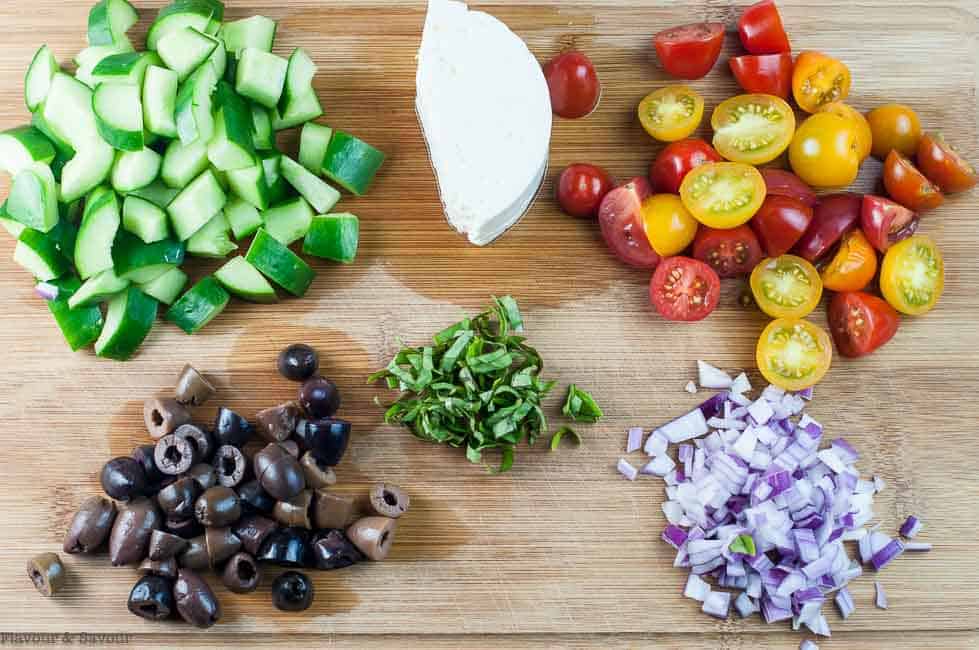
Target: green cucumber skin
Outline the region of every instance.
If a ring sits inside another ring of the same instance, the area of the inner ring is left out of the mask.
[[[193,334],[199,331],[224,310],[230,300],[230,295],[213,276],[206,276],[195,285],[170,307],[164,317],[188,334]]]
[[[185,244],[172,239],[166,239],[150,244],[145,243],[135,235],[124,230],[119,230],[111,250],[115,274],[121,277],[136,270],[150,266],[165,264],[181,265],[184,261],[186,248]]]
[[[272,287],[261,273],[242,257],[235,257],[215,272],[215,278],[232,294],[248,301],[265,304],[272,304],[278,302],[278,297]],[[241,278],[242,274],[253,276],[250,278]],[[255,286],[246,286],[252,284],[251,279],[255,280]]]
[[[10,136],[21,142],[30,153],[35,162],[51,165],[55,159],[57,154],[54,143],[46,136],[44,132],[32,125],[24,125],[4,131],[0,135]],[[7,170],[12,173],[19,170]]]
[[[290,293],[301,298],[307,291],[316,275],[313,269],[287,247],[276,240],[263,229],[259,229],[246,255],[246,260],[254,266],[264,275]]]
[[[361,196],[367,192],[378,170],[385,160],[385,155],[374,147],[347,133],[340,131],[335,131],[327,148],[327,152],[322,165],[324,174],[330,179],[357,196]]]
[[[98,346],[97,356],[123,361],[130,359],[145,340],[152,328],[157,316],[158,308],[158,302],[135,287],[131,286],[127,291],[117,296],[114,300],[124,300],[126,305],[124,317],[115,332],[103,332],[108,338],[102,346]]]
[[[354,262],[356,258],[359,242],[359,221],[356,216],[349,214],[341,215],[326,215],[314,217],[313,222],[303,242],[302,253],[346,264]]]
[[[178,268],[174,268],[152,281],[144,284],[139,285],[140,289],[160,302],[169,305],[176,301],[188,281],[188,276]]]
[[[82,307],[71,309],[68,304],[70,297],[81,287],[81,281],[76,277],[72,276],[53,282],[60,290],[59,298],[48,302],[48,307],[69,347],[73,352],[93,344],[99,338],[104,322],[102,313],[98,306]]]
[[[191,24],[203,32],[212,19],[218,21],[223,20],[223,5],[215,0],[174,0],[171,4],[161,9],[149,29],[147,36],[147,49],[155,51],[159,39],[168,32],[167,27],[171,17],[179,17],[183,14],[196,14],[195,22],[186,24]]]
[[[165,210],[171,201],[180,193],[179,189],[167,187],[160,179],[158,179],[146,187],[128,193],[128,195],[135,196],[150,202]]]
[[[48,273],[37,277],[38,281],[49,282],[62,276],[70,271],[70,265],[68,259],[63,255],[56,242],[46,234],[26,227],[18,239],[18,247],[25,246],[35,253],[48,266]]]

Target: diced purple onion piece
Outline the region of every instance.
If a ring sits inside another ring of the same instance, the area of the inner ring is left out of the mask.
[[[761,425],[767,424],[774,414],[774,411],[771,404],[766,399],[759,399],[752,403],[747,408],[749,414],[756,424]]]
[[[662,539],[675,548],[678,549],[688,540],[688,533],[681,528],[672,524],[666,526],[662,535]]]
[[[57,299],[60,293],[59,287],[47,282],[40,282],[35,285],[34,290],[35,294],[40,298],[47,301],[52,301]]]
[[[741,592],[735,601],[734,605],[739,614],[743,619],[758,611],[758,607],[747,593],[748,592]]]
[[[638,469],[633,466],[625,458],[620,458],[617,465],[617,471],[630,481],[634,481],[637,477],[639,473]]]
[[[698,410],[700,410],[705,419],[721,415],[723,411],[723,406],[728,397],[728,392],[721,392],[716,394],[699,405]]]
[[[923,527],[923,524],[918,517],[911,514],[902,525],[899,532],[904,537],[908,539],[912,539],[920,532]]]
[[[874,553],[871,559],[871,562],[875,570],[879,572],[888,564],[903,553],[905,549],[904,544],[899,540],[895,539],[882,549]]]
[[[657,429],[669,441],[673,443],[683,442],[706,434],[709,430],[706,419],[701,409],[698,408],[677,419],[670,422]]]
[[[879,581],[875,581],[875,603],[877,607],[884,610],[888,609],[888,602],[886,594],[883,587]]]
[[[649,437],[643,447],[643,451],[649,456],[653,456],[653,457],[665,455],[668,448],[669,442],[665,436],[659,431],[654,431]]]
[[[691,573],[688,577],[683,594],[686,597],[703,603],[711,593],[710,585],[699,576]]]
[[[810,401],[813,399],[814,391],[813,387],[809,387],[796,392],[795,394],[804,399]]]
[[[838,457],[845,463],[849,465],[855,463],[859,458],[859,454],[855,449],[848,441],[841,437],[834,439],[831,443],[832,448],[836,451]]]
[[[729,613],[731,596],[729,592],[713,591],[707,597],[702,606],[702,611],[707,614],[720,619],[726,619]]]
[[[742,372],[734,379],[730,388],[731,392],[741,394],[751,391],[751,386],[750,381],[746,373]]]
[[[855,609],[855,605],[851,594],[846,586],[843,586],[836,594],[834,601],[839,611],[842,618],[846,619],[852,614]]]
[[[687,393],[694,394],[697,392],[697,388],[696,384],[692,381],[688,381],[684,387],[684,389]]]
[[[675,463],[671,457],[666,455],[662,455],[654,458],[644,465],[640,472],[643,474],[652,475],[660,477],[664,477],[675,468]]]
[[[766,597],[762,599],[761,611],[766,623],[770,624],[792,618],[792,613],[790,609],[776,606],[771,599]]]
[[[644,430],[640,427],[633,427],[628,430],[627,446],[626,453],[631,453],[639,450],[642,446]]]
[[[904,547],[905,551],[910,552],[927,552],[931,551],[933,547],[931,543],[921,542],[912,542],[914,541],[904,543]]]
[[[699,360],[697,361],[698,371],[698,382],[701,387],[715,389],[727,389],[732,385],[733,379],[725,372],[716,367]]]

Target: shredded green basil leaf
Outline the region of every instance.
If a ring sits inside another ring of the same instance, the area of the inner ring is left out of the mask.
[[[593,397],[588,393],[578,388],[575,384],[570,384],[568,392],[568,396],[562,412],[573,421],[593,423],[598,421],[604,414]]]
[[[736,536],[729,546],[729,550],[735,553],[739,553],[750,556],[756,556],[756,546],[752,536],[745,534]]]
[[[556,451],[559,447],[562,438],[566,435],[570,436],[574,441],[576,445],[581,445],[581,439],[578,433],[570,427],[566,426],[563,426],[557,430],[552,437],[550,443],[550,447],[551,451]]]

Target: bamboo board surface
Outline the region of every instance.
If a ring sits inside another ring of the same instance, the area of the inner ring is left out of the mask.
[[[494,246],[471,248],[445,224],[413,107],[415,57],[425,10],[421,2],[228,1],[228,19],[261,13],[279,20],[276,53],[304,46],[321,67],[316,82],[330,125],[356,133],[391,155],[370,196],[340,203],[362,219],[362,255],[352,267],[315,263],[320,274],[306,299],[267,307],[235,303],[202,333],[191,338],[160,322],[135,361],[121,365],[68,351],[26,274],[11,261],[13,242],[0,237],[0,348],[5,352],[0,388],[0,643],[30,640],[9,633],[69,634],[61,642],[134,647],[239,645],[442,648],[511,647],[791,648],[800,641],[785,625],[764,626],[758,619],[716,622],[680,595],[686,574],[671,567],[672,551],[660,541],[662,488],[657,480],[627,483],[614,472],[629,426],[660,424],[704,398],[683,393],[698,357],[728,368],[751,368],[755,341],[766,320],[738,306],[739,283],[725,283],[721,308],[700,325],[667,324],[646,309],[647,273],[624,269],[607,254],[595,226],[559,215],[552,197],[555,171],[578,159],[601,164],[620,179],[643,173],[659,148],[637,125],[633,109],[642,95],[667,83],[651,55],[650,36],[664,27],[706,18],[735,26],[741,2],[553,2],[549,0],[472,3],[509,23],[542,61],[572,44],[592,56],[605,87],[600,109],[585,121],[555,121],[549,178],[531,214]],[[150,625],[124,610],[134,571],[107,568],[107,558],[66,558],[73,581],[61,598],[43,601],[30,586],[23,567],[33,553],[58,549],[70,515],[85,496],[98,490],[97,471],[105,460],[148,440],[140,418],[143,398],[169,390],[183,363],[190,362],[216,379],[222,392],[199,419],[210,422],[217,401],[248,414],[292,397],[294,388],[272,370],[277,350],[297,340],[315,344],[344,393],[344,413],[358,433],[338,471],[342,488],[356,493],[378,479],[404,485],[414,503],[387,563],[316,575],[317,605],[303,616],[274,611],[266,587],[246,597],[220,592],[226,621],[205,634],[180,625]],[[948,267],[946,293],[937,311],[922,319],[906,319],[893,343],[865,361],[836,361],[809,411],[835,436],[844,434],[861,450],[860,470],[888,482],[876,505],[885,530],[894,531],[909,513],[923,516],[933,553],[900,559],[879,576],[890,598],[890,611],[874,609],[872,576],[863,576],[852,589],[859,608],[846,623],[826,607],[835,636],[821,648],[979,648],[979,537],[979,449],[972,407],[979,384],[975,251],[979,245],[975,195],[955,197],[921,224],[941,245]],[[428,446],[382,423],[365,376],[388,361],[402,340],[415,343],[504,292],[514,294],[524,308],[530,338],[548,360],[547,376],[592,390],[609,415],[599,426],[583,427],[584,446],[559,452],[521,449],[509,476],[489,476],[456,451]],[[852,103],[863,111],[890,100],[915,106],[927,129],[941,130],[973,160],[979,159],[979,1],[845,2],[779,0],[796,49],[829,50],[854,71]],[[82,46],[89,1],[9,0],[0,5],[0,128],[27,122],[20,81],[35,49],[45,41],[65,65]],[[711,107],[737,90],[723,64],[695,85]],[[871,190],[880,172],[872,161],[862,171],[859,188]],[[140,2],[140,35],[161,1]],[[722,60],[737,50],[730,31]],[[297,135],[288,133],[282,143],[294,153]]]

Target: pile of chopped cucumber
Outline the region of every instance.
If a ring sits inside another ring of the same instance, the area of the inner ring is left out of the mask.
[[[305,51],[296,48],[287,59],[272,53],[277,23],[263,15],[226,23],[221,0],[176,0],[159,11],[147,34],[146,51],[138,52],[127,35],[139,16],[128,0],[100,0],[89,13],[88,46],[75,57],[76,74],[64,71],[47,45],[38,50],[25,76],[25,100],[32,123],[0,133],[0,168],[12,176],[11,192],[0,210],[0,224],[17,239],[14,260],[33,274],[71,350],[93,346],[97,355],[120,360],[130,359],[155,323],[160,303],[169,306],[164,317],[188,333],[196,333],[223,311],[232,296],[258,303],[277,302],[276,286],[294,296],[304,296],[316,273],[289,245],[301,241],[301,253],[347,264],[355,260],[360,228],[356,215],[332,212],[342,195],[327,180],[358,197],[367,191],[385,155],[352,135],[311,122],[324,113],[312,85],[316,66]],[[248,250],[185,291],[189,278],[181,267],[189,257],[226,258],[250,238]],[[276,149],[275,132],[302,125],[298,161]]]

